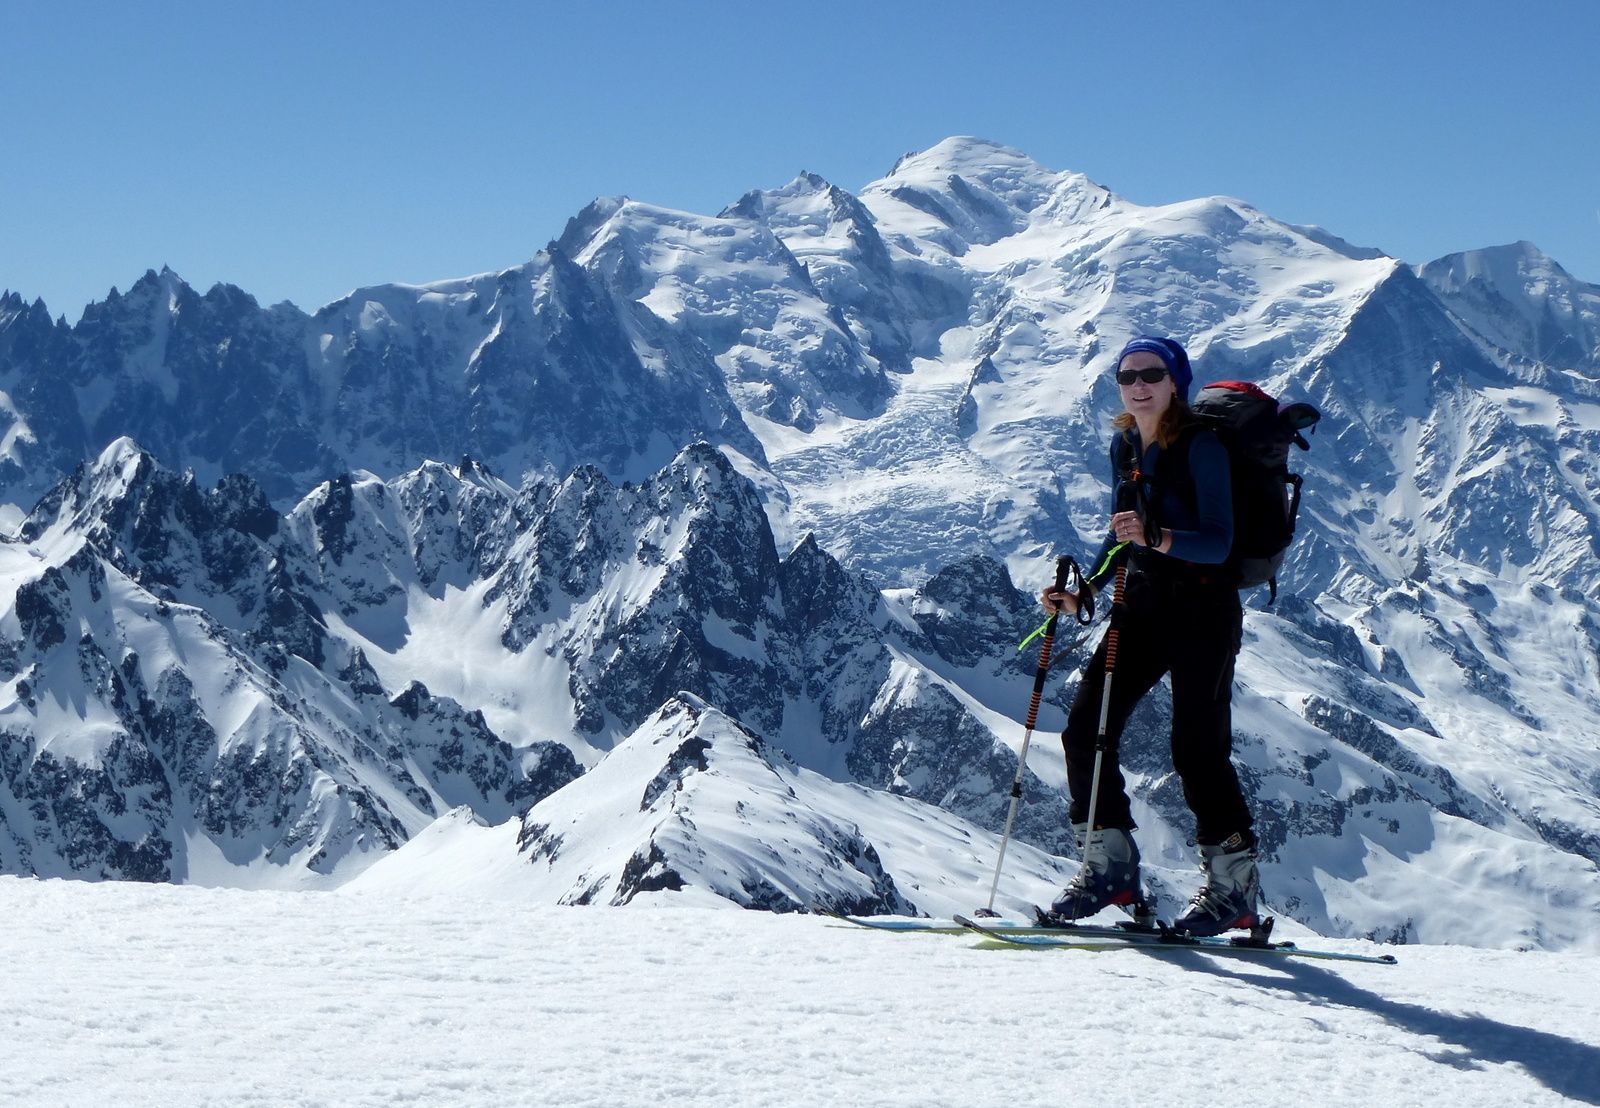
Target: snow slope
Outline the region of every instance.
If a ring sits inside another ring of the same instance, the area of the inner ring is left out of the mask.
[[[1600,958],[1418,946],[1401,951],[1398,966],[1253,963],[1194,954],[990,951],[963,937],[895,936],[839,926],[819,917],[685,908],[668,892],[626,910],[549,908],[512,894],[411,895],[399,890],[301,894],[0,878],[0,957],[8,982],[0,994],[0,1105],[239,1106],[426,1104],[592,1106],[902,1105],[911,1108],[1009,1104],[1281,1103],[1489,1108],[1600,1103]]]

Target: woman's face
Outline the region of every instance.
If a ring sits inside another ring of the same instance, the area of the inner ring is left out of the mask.
[[[1176,385],[1159,356],[1149,351],[1135,351],[1125,356],[1118,367],[1119,375],[1124,375],[1131,371],[1158,369],[1163,371],[1161,378],[1153,383],[1137,378],[1128,384],[1118,383],[1121,400],[1125,409],[1140,421],[1156,419],[1167,409],[1176,393]]]

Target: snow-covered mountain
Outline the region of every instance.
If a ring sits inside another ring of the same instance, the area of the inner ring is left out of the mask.
[[[359,474],[324,483],[281,519],[246,477],[203,490],[122,439],[44,498],[5,550],[6,778],[17,805],[0,805],[6,869],[99,876],[196,879],[189,858],[214,851],[248,867],[354,871],[454,806],[499,823],[579,775],[579,761],[597,763],[682,687],[717,701],[811,766],[994,822],[988,799],[1014,775],[1016,760],[979,718],[995,711],[934,672],[966,673],[981,695],[1023,672],[1016,663],[964,657],[999,612],[1004,634],[1027,619],[1027,604],[995,563],[978,560],[936,577],[930,592],[962,587],[986,602],[971,615],[917,610],[916,593],[893,606],[810,541],[780,560],[756,491],[715,448],[694,443],[644,485],[615,487],[593,468],[514,491],[476,464],[425,466],[387,483]],[[1064,844],[1061,802],[1035,781],[1041,800],[1024,829],[1057,850]],[[907,716],[930,719],[942,741],[905,733]]]
[[[505,846],[554,898],[625,899],[647,871],[748,904],[927,906],[939,881],[897,845],[895,806],[933,804],[940,843],[999,829],[1031,664],[1015,652],[1053,554],[1091,550],[1106,515],[1105,431],[1116,397],[1105,372],[1126,335],[1157,330],[1187,340],[1201,381],[1243,376],[1321,408],[1299,538],[1276,606],[1249,611],[1237,702],[1238,756],[1261,818],[1272,907],[1325,931],[1498,944],[1574,945],[1600,905],[1600,473],[1600,294],[1527,244],[1457,255],[1418,268],[1220,197],[1149,208],[982,139],[948,139],[853,195],[809,173],[705,217],[622,199],[597,200],[526,267],[457,281],[361,290],[313,315],[154,272],[69,325],[11,293],[0,299],[0,481],[18,530],[2,548],[0,869],[249,883],[324,871],[343,881],[450,809],[467,808],[383,863],[417,880],[449,836],[522,828]],[[1148,856],[1162,896],[1179,899],[1191,882],[1186,816],[1163,754],[1165,705],[1158,691],[1123,742]],[[1048,852],[1064,851],[1059,746],[1037,743],[1020,837]],[[660,799],[615,822],[590,810],[671,777],[672,816],[703,832],[668,835]],[[527,852],[537,827],[567,827],[565,861]],[[790,856],[754,850],[790,806]],[[1071,676],[1055,683],[1041,731],[1058,727]],[[669,762],[697,740],[724,754]],[[1063,650],[1068,675],[1090,643]]]
[[[1600,362],[1600,287],[1578,281],[1531,243],[1519,242],[1511,245],[1454,254],[1420,267],[1420,275],[1463,323],[1509,358],[1529,363],[1529,369],[1581,370],[1579,380],[1591,379]]]
[[[161,456],[180,460],[208,480],[248,470],[279,503],[291,503],[316,482],[357,467],[394,474],[426,460],[479,456],[503,471],[563,474],[578,463],[602,464],[614,477],[642,476],[667,461],[682,443],[703,437],[760,456],[705,348],[672,333],[647,307],[617,296],[553,246],[527,265],[507,272],[425,287],[391,286],[360,290],[308,317],[289,303],[263,310],[243,291],[221,284],[201,297],[170,270],[146,273],[128,292],[91,306],[74,328],[10,294],[0,301],[0,415],[8,419],[0,460],[0,489],[22,504],[116,436],[130,436]]]
[[[809,770],[690,693],[673,696],[590,773],[532,808],[520,821],[484,828],[463,809],[454,820],[444,820],[351,882],[351,890],[494,889],[530,895],[545,903],[622,905],[653,892],[675,892],[680,900],[717,900],[778,911],[808,908],[871,914],[969,910],[971,894],[996,845],[992,834],[980,834],[956,815],[918,800],[840,782]],[[1003,905],[1017,911],[1049,892],[1070,877],[1070,864],[1020,845]]]
[[[259,489],[246,478],[233,478],[208,491],[161,468],[126,440],[119,440],[47,497],[21,528],[25,540],[0,546],[7,611],[2,618],[6,701],[0,708],[6,789],[0,792],[0,865],[9,872],[222,883],[293,883],[338,870],[396,847],[443,812],[464,804],[488,819],[506,819],[579,774],[569,748],[549,741],[514,750],[491,732],[480,714],[413,682],[387,693],[360,653],[328,638],[319,602],[305,588],[310,575]]]

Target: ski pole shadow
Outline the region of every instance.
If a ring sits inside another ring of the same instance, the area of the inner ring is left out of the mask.
[[[1491,1062],[1515,1063],[1550,1091],[1580,1103],[1600,1106],[1600,1046],[1549,1032],[1499,1021],[1482,1015],[1445,1012],[1389,998],[1355,984],[1339,974],[1319,966],[1288,960],[1272,967],[1282,975],[1243,971],[1211,963],[1213,971],[1262,988],[1299,995],[1313,1005],[1335,1005],[1371,1012],[1396,1027],[1452,1045],[1458,1049],[1424,1053],[1432,1060],[1461,1069],[1478,1069]]]

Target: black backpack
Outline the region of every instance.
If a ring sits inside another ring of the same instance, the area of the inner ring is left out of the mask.
[[[1295,532],[1303,479],[1288,469],[1289,444],[1310,450],[1302,431],[1314,427],[1321,415],[1312,405],[1301,402],[1283,405],[1254,383],[1221,380],[1202,389],[1191,406],[1199,426],[1212,430],[1229,454],[1234,530],[1228,562],[1239,589],[1270,585],[1269,605],[1276,600],[1276,574]],[[1118,473],[1132,469],[1131,445],[1123,438]]]
[[[1317,409],[1304,401],[1283,405],[1255,384],[1225,380],[1202,388],[1192,406],[1202,425],[1212,430],[1229,452],[1235,532],[1228,562],[1238,571],[1238,587],[1242,589],[1267,584],[1271,587],[1269,604],[1276,600],[1276,575],[1295,532],[1303,478],[1287,468],[1290,443],[1309,451],[1309,444],[1301,432],[1315,427],[1321,416]]]

